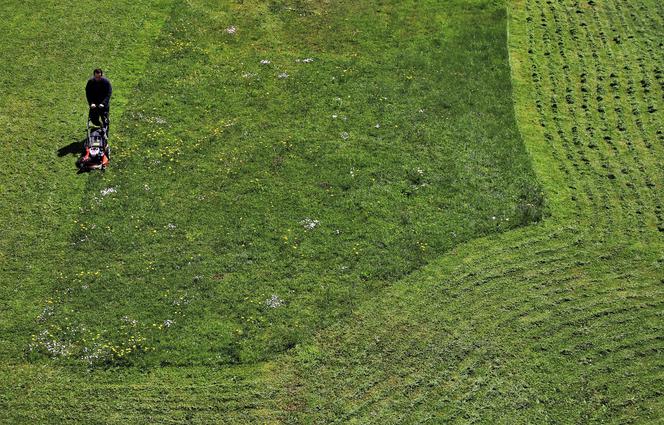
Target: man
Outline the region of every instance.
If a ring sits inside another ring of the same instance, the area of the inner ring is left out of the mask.
[[[108,127],[108,117],[110,110],[110,100],[112,92],[112,87],[110,81],[103,76],[103,72],[100,68],[93,71],[93,76],[87,81],[86,88],[86,96],[89,106],[90,106],[89,117],[93,124],[102,125],[100,118],[104,116],[106,131]]]

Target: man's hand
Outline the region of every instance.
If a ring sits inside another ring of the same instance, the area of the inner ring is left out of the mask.
[[[99,104],[99,107],[103,109],[104,108],[104,104]]]
[[[89,106],[93,109],[97,108],[96,107],[96,104],[93,103]]]

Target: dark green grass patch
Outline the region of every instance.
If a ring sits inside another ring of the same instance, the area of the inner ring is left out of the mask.
[[[247,2],[232,4],[178,3],[153,51],[148,69],[112,136],[116,154],[109,172],[90,175],[85,199],[72,236],[71,265],[54,283],[54,294],[46,317],[36,326],[28,354],[34,361],[45,356],[101,364],[198,364],[250,362],[267,359],[308,339],[312,333],[348,314],[359,300],[369,297],[457,244],[483,234],[503,231],[526,223],[540,215],[522,212],[540,199],[513,118],[503,30],[505,11],[487,3],[387,3],[375,6],[345,2],[332,4]]]

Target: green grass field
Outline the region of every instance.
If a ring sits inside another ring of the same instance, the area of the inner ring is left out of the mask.
[[[573,2],[461,0],[445,2],[322,2],[289,0],[221,2],[154,0],[133,4],[125,2],[10,4],[0,12],[0,51],[7,60],[0,66],[0,191],[0,423],[656,423],[664,419],[662,181],[662,6],[656,1]],[[92,69],[100,65],[114,84],[111,139],[115,155],[106,173],[77,174],[73,166],[85,123],[84,83]],[[93,13],[106,16],[103,28]]]

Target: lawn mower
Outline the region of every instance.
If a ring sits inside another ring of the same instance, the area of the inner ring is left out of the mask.
[[[108,136],[109,122],[108,115],[103,113],[94,114],[90,113],[87,124],[87,137],[84,143],[84,149],[82,154],[77,163],[78,168],[82,171],[86,171],[94,169],[99,169],[103,170],[107,167],[110,160],[110,147],[108,143]]]

